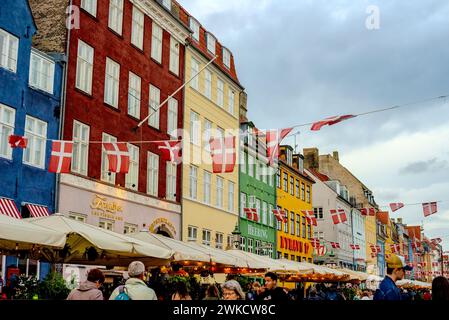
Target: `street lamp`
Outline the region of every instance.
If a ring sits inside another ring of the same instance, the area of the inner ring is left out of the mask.
[[[237,223],[233,232],[232,231],[233,241],[233,249],[238,250],[240,249],[240,243],[241,233],[239,229],[238,225]]]

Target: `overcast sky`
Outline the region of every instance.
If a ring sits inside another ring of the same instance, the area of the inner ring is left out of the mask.
[[[449,94],[449,0],[386,0],[382,1],[324,0],[181,0],[182,5],[233,52],[239,78],[248,95],[249,118],[260,128],[277,128],[306,123],[333,115],[364,112],[369,110],[412,102]],[[341,162],[374,191],[376,202],[381,205],[393,202],[413,203],[438,200],[446,201],[439,204],[439,213],[424,219],[421,206],[410,206],[393,213],[392,217],[403,217],[407,224],[423,223],[428,237],[443,237],[445,249],[449,250],[449,98],[423,103],[392,111],[349,120],[339,125],[324,128],[318,132],[312,132],[307,128],[300,128],[299,148],[316,147],[326,154],[338,149]],[[376,4],[380,13],[380,29],[368,30],[365,23],[370,14],[366,8]],[[286,142],[294,143],[290,137]]]

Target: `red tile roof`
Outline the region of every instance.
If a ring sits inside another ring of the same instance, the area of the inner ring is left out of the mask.
[[[315,177],[324,182],[332,180],[326,175],[321,173],[314,169],[309,169],[309,170]]]
[[[387,225],[388,225],[389,221],[389,212],[385,211],[378,211],[376,215],[377,218],[382,224]]]

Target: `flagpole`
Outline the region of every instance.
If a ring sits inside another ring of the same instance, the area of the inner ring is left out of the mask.
[[[157,111],[163,106],[174,96],[180,91],[195,78],[205,69],[213,62],[218,58],[218,55],[215,55],[213,59],[212,59],[202,68],[192,77],[167,98],[154,110]],[[142,124],[146,122],[149,118],[151,115],[150,111],[148,115],[148,116],[143,119],[134,129],[135,131],[142,126]]]

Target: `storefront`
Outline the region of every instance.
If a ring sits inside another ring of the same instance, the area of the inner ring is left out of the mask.
[[[249,221],[245,219],[240,219],[240,233],[241,231],[240,248],[241,250],[257,254],[266,256],[273,257],[274,252],[274,248],[276,248],[276,232],[274,228]]]
[[[304,239],[304,240],[299,239],[294,236],[291,237],[284,234],[278,233],[278,249],[280,254],[280,258],[288,259],[294,261],[300,262],[302,261],[312,263],[312,259],[313,249],[308,240]]]

